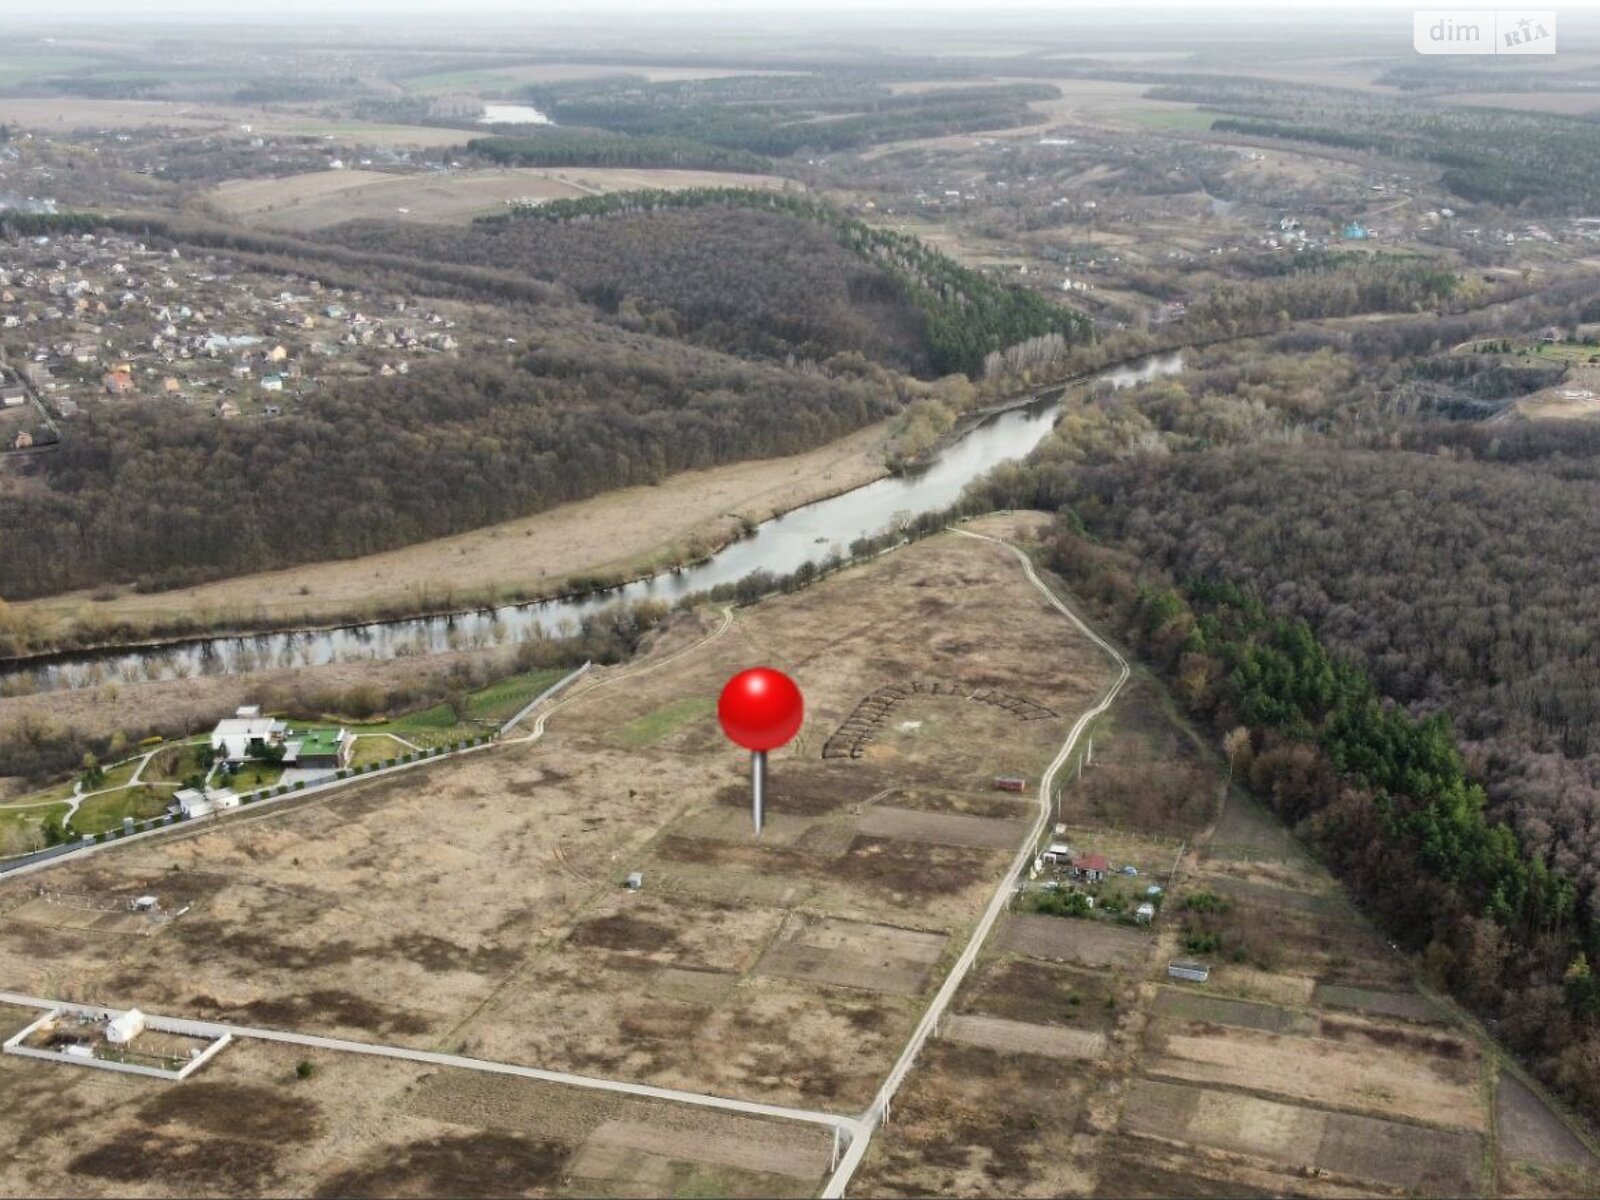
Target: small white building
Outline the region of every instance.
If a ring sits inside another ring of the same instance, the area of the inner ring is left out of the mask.
[[[1149,902],[1144,902],[1139,905],[1135,913],[1135,919],[1140,923],[1148,923],[1152,921],[1155,915],[1156,910],[1154,904]]]
[[[185,819],[208,816],[215,812],[239,807],[240,801],[238,794],[229,789],[206,790],[185,788],[176,791],[174,798],[179,811]]]
[[[105,1032],[106,1040],[114,1044],[125,1045],[133,1041],[145,1028],[146,1020],[143,1014],[136,1008],[118,1014],[107,1021]]]
[[[177,791],[174,798],[178,808],[184,818],[189,819],[210,815],[215,807],[208,796],[201,789],[184,788]]]

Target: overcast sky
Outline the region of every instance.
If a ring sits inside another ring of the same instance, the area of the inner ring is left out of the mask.
[[[17,4],[10,17],[32,24],[73,17],[136,19],[182,18],[303,19],[309,15],[335,20],[398,14],[455,19],[467,12],[532,21],[543,15],[594,17],[599,12],[724,13],[754,22],[764,12],[781,12],[786,15],[826,13],[858,18],[884,14],[937,12],[943,15],[969,14],[992,25],[998,13],[1009,10],[1061,17],[1077,14],[1103,19],[1110,13],[1214,18],[1226,11],[1261,14],[1297,13],[1310,17],[1358,17],[1365,12],[1408,13],[1417,8],[1549,8],[1557,12],[1600,11],[1600,0],[1561,3],[1452,5],[1435,0],[1356,0],[1352,3],[1325,0],[1118,0],[1111,6],[1100,0],[1056,0],[1052,3],[967,0],[335,0],[55,0],[37,5],[0,0],[0,22],[8,19],[4,10]]]

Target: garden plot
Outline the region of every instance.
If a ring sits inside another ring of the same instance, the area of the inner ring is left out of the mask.
[[[1020,1053],[1067,1059],[1098,1059],[1106,1054],[1107,1042],[1104,1034],[1083,1030],[1048,1026],[987,1016],[960,1014],[946,1019],[941,1029],[941,1035],[949,1040],[992,1050],[1005,1054]]]
[[[1260,1158],[1301,1171],[1329,1171],[1402,1189],[1416,1189],[1439,1195],[1464,1195],[1475,1191],[1482,1144],[1475,1134],[1423,1128],[1402,1123],[1293,1105],[1235,1092],[1216,1091],[1142,1078],[1135,1082],[1123,1112],[1122,1129],[1129,1133],[1188,1142],[1202,1147]]]
[[[1013,914],[1006,918],[998,933],[1000,947],[1034,958],[1075,963],[1089,967],[1136,968],[1151,952],[1155,942],[1148,933],[1134,928],[1096,921],[1030,914]]]
[[[1167,1032],[1157,1025],[1143,1067],[1146,1073],[1201,1084],[1214,1084],[1435,1125],[1482,1131],[1487,1121],[1478,1094],[1477,1051],[1469,1042],[1431,1036],[1421,1045],[1410,1031],[1377,1028],[1340,1040],[1286,1036],[1236,1028],[1221,1028],[1202,1033]]]
[[[916,995],[924,989],[931,969],[948,941],[945,935],[900,928],[835,920],[811,921],[793,916],[756,968],[758,974],[902,995]]]

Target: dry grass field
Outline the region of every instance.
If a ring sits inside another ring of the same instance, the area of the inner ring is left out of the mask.
[[[1138,678],[1094,729],[1096,765],[1068,781],[1062,800],[1063,840],[1140,866],[1139,885],[1148,882],[1151,858],[1171,859],[1174,836],[1187,846],[1162,912],[1149,930],[1105,920],[1013,913],[1002,922],[874,1143],[853,1190],[869,1195],[1070,1195],[1120,1197],[1592,1195],[1600,1188],[1600,1164],[1579,1137],[1446,1009],[1416,992],[1410,965],[1365,924],[1275,818],[1227,787],[1220,757],[1171,715],[1157,686]],[[1195,954],[1183,946],[1190,929],[1221,937],[1208,984],[1169,980],[1166,962]],[[1213,897],[1189,913],[1187,897]]]
[[[722,636],[703,642],[715,619],[682,623],[640,664],[594,673],[553,716],[546,736],[278,812],[251,813],[164,841],[139,843],[49,872],[51,887],[100,898],[151,893],[187,914],[147,937],[73,926],[33,900],[34,880],[0,884],[0,979],[18,991],[394,1043],[851,1114],[867,1102],[996,882],[1012,848],[931,842],[858,825],[881,797],[910,788],[985,797],[997,755],[1036,775],[1110,673],[1104,657],[1041,603],[1004,549],[950,534],[909,547],[804,591],[744,610]],[[314,1153],[291,1152],[177,1113],[152,1118],[150,1096],[228,1083],[266,1112],[323,1088],[321,1073],[304,1089],[279,1065],[247,1085],[236,1078],[268,1050],[230,1048],[217,1069],[177,1088],[7,1060],[0,1106],[8,1136],[37,1149],[0,1167],[0,1191],[139,1191],[149,1174],[193,1193],[277,1190],[347,1195],[477,1190],[513,1168],[532,1193],[643,1194],[708,1188],[782,1195],[815,1190],[826,1156],[801,1134],[763,1149],[764,1123],[723,1140],[694,1112],[664,1118],[613,1106],[582,1129],[570,1124],[594,1105],[508,1081],[320,1059],[327,1073],[384,1074],[348,1113],[331,1100],[306,1120]],[[808,723],[792,747],[773,755],[770,805],[785,834],[755,841],[747,831],[746,758],[723,740],[708,710],[679,709],[752,661],[790,670],[807,691]],[[865,693],[907,677],[951,679],[1049,701],[1061,717],[1025,722],[973,701],[943,713],[939,740],[897,734],[871,760],[821,760],[821,744]],[[62,1137],[51,1097],[78,1089],[122,1098],[113,1117],[82,1106],[96,1134]],[[663,735],[622,752],[613,732],[667,707],[676,715]],[[629,870],[643,870],[641,893],[619,887]],[[1025,517],[990,522],[1014,530]]]
[[[160,127],[192,132],[235,133],[248,124],[256,133],[319,137],[345,145],[396,147],[430,147],[462,144],[469,136],[464,130],[435,127],[399,125],[323,117],[310,112],[206,103],[56,97],[48,99],[0,98],[0,123],[38,132]]]
[[[274,178],[236,180],[221,184],[207,195],[208,204],[223,218],[282,231],[303,233],[354,220],[393,220],[424,223],[465,223],[478,216],[502,212],[510,201],[558,199],[644,188],[676,189],[705,186],[783,189],[790,182],[777,176],[685,170],[572,167],[555,169],[515,168],[417,174],[395,174],[364,170],[334,170]],[[458,132],[458,141],[469,136]]]
[[[882,450],[889,433],[881,424],[804,454],[680,473],[657,486],[622,489],[509,522],[384,553],[257,574],[161,593],[126,593],[98,602],[85,591],[12,604],[12,611],[63,630],[83,621],[157,621],[181,614],[248,627],[252,620],[290,618],[312,623],[332,615],[363,612],[379,604],[441,604],[449,593],[463,601],[521,588],[532,594],[553,594],[572,576],[619,573],[634,576],[725,543],[742,528],[742,519],[760,521],[816,499],[837,494],[885,475]]]
[[[181,1085],[0,1057],[0,1149],[6,1194],[156,1196],[276,1195],[334,1197],[642,1195],[738,1193],[797,1198],[814,1193],[828,1164],[828,1134],[782,1122],[710,1113],[514,1078],[357,1056],[327,1054],[256,1042],[236,1042],[194,1079]],[[296,1078],[296,1064],[303,1059],[314,1064],[310,1079]]]

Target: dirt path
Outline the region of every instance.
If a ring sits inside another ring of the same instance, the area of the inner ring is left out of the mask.
[[[861,1135],[854,1137],[822,1193],[823,1198],[841,1198],[866,1154],[874,1128],[887,1120],[890,1103],[975,962],[984,943],[1010,900],[1014,880],[1021,874],[1051,816],[1051,791],[1055,778],[1091,722],[1109,709],[1132,674],[1126,658],[1110,643],[1099,636],[1039,578],[1025,552],[1002,539],[955,528],[956,533],[1006,546],[1020,561],[1027,578],[1049,603],[1113,660],[1119,673],[1098,702],[1079,715],[1053,761],[1041,776],[1037,793],[1039,809],[1029,835],[1020,847],[962,953],[919,1022],[899,1059],[860,1121]]]

